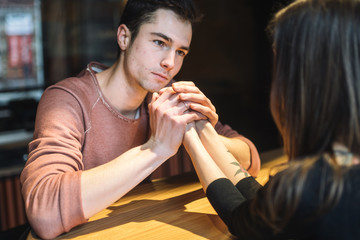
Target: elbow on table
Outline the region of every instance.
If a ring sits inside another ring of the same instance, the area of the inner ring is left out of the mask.
[[[66,173],[62,174],[54,174],[48,177],[35,177],[27,179],[24,177],[23,181],[22,192],[25,203],[25,209],[30,225],[38,236],[45,239],[52,239],[65,232],[69,231],[74,227],[87,221],[83,215],[81,204],[81,198],[77,186],[80,178],[78,173]]]
[[[31,201],[27,202],[26,207],[26,213],[30,224],[32,228],[37,235],[43,239],[52,239],[58,236],[63,233],[68,232],[74,227],[86,222],[88,221],[80,214],[74,213],[70,210],[66,209],[62,209],[59,205],[53,203],[49,204],[51,200],[47,198],[47,205],[44,201],[38,202],[36,201],[31,203]]]
[[[36,234],[36,235],[42,239],[52,239],[56,237],[65,232],[65,230],[62,224],[58,219],[60,217],[53,216],[50,214],[45,210],[37,212],[32,212],[27,209],[27,214],[28,220],[32,228]]]

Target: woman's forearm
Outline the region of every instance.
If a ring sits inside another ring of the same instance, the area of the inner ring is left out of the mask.
[[[196,129],[199,136],[202,144],[211,157],[226,176],[228,178],[235,184],[244,178],[250,176],[250,175],[245,169],[226,147],[223,142],[221,138],[212,126],[208,121],[201,120],[196,122]]]
[[[192,160],[195,169],[205,192],[209,184],[217,179],[226,177],[225,175],[213,160],[202,144],[194,125],[188,127],[188,129],[185,134],[183,143]]]

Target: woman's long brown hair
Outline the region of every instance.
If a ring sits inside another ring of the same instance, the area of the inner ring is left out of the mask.
[[[295,211],[304,190],[304,186],[308,172],[318,158],[328,154],[334,175],[334,180],[331,185],[329,193],[324,199],[323,210],[331,207],[339,200],[343,187],[342,168],[336,163],[332,147],[334,143],[340,143],[349,149],[353,153],[359,155],[360,151],[360,0],[298,0],[278,12],[270,24],[268,29],[273,38],[274,56],[274,72],[270,99],[273,118],[283,138],[284,149],[290,160],[289,167],[283,174],[270,184],[268,193],[265,200],[254,201],[254,204],[268,204],[266,213],[259,213],[266,222],[273,227],[275,231],[281,231],[286,225]]]

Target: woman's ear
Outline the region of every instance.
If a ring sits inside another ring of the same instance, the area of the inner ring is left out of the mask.
[[[118,28],[117,33],[117,41],[119,46],[122,51],[125,51],[128,46],[130,42],[130,39],[131,35],[130,31],[126,26],[125,24],[121,24]]]

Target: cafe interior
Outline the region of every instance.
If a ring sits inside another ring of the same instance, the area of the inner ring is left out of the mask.
[[[43,92],[48,87],[68,77],[75,76],[92,60],[110,66],[116,59],[117,48],[116,31],[126,0],[1,0],[0,5],[0,239],[9,239],[20,234],[28,225],[21,194],[19,177],[27,158],[27,145],[32,139],[37,106]],[[271,153],[281,155],[281,139],[271,116],[269,106],[269,95],[272,73],[273,58],[271,45],[265,29],[273,13],[288,1],[282,0],[195,0],[203,16],[202,22],[195,27],[189,55],[185,58],[183,67],[175,79],[194,82],[211,101],[216,108],[221,123],[227,124],[254,143],[263,159],[263,166],[267,164],[265,158]],[[231,239],[205,198],[192,167],[184,167],[175,164],[155,173],[152,177],[153,185],[145,189],[143,185],[128,194],[118,205],[113,205],[91,222],[67,239],[98,234],[109,229],[136,222],[132,229],[145,228],[147,232],[139,233],[134,237],[125,239],[148,239],[144,236],[159,236],[151,239],[169,239],[169,234],[179,234],[182,239],[222,239]],[[208,233],[213,231],[222,236],[218,238],[184,223],[174,223],[170,220],[163,220],[170,215],[173,210],[185,219],[192,217],[209,221]],[[160,180],[171,178],[166,186],[180,191],[162,199],[151,198],[153,191],[165,191],[165,185]],[[162,215],[141,217],[136,215],[145,205],[147,209],[157,209]],[[189,214],[180,201],[185,201],[200,212]],[[124,211],[126,205],[128,220],[122,218],[116,214]],[[190,190],[181,189],[182,184],[190,186]],[[100,235],[92,235],[93,239],[101,239]],[[113,218],[106,224],[104,218]],[[163,203],[168,207],[158,209]],[[201,212],[204,205],[208,208]],[[142,196],[135,195],[141,192]],[[98,225],[100,229],[94,230]]]

